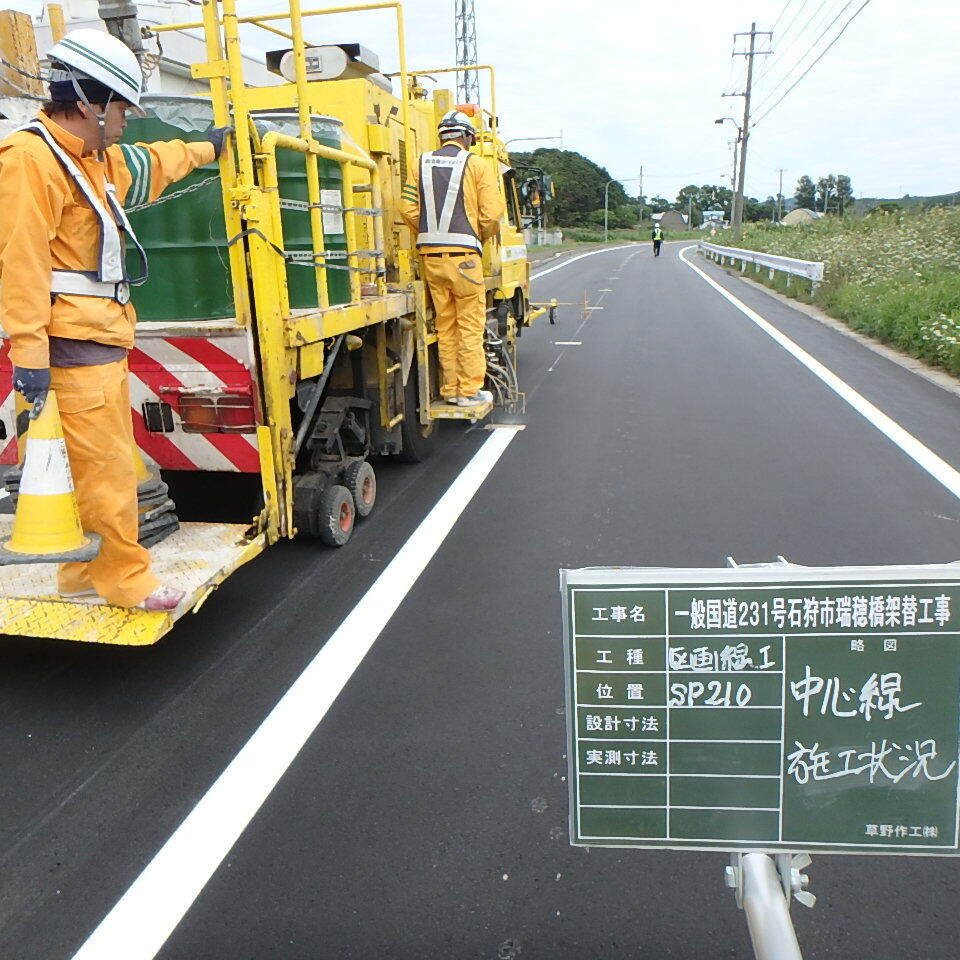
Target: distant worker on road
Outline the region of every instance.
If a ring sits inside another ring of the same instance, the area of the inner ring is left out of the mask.
[[[664,233],[660,224],[659,221],[654,223],[652,234],[653,248],[654,256],[657,257],[660,255],[661,245],[665,237]]]
[[[482,262],[482,242],[498,236],[505,208],[493,169],[469,151],[477,139],[471,119],[462,111],[450,111],[438,122],[440,149],[422,155],[409,183],[403,188],[400,207],[402,218],[416,236],[423,275],[433,301],[442,376],[441,395],[449,403],[465,407],[479,406],[492,401],[492,393],[482,389],[487,371],[483,340],[486,318],[486,298]]]
[[[10,338],[14,389],[39,410],[51,389],[55,391],[83,529],[102,536],[101,552],[93,561],[61,564],[58,576],[59,593],[66,597],[98,595],[113,604],[156,611],[175,610],[185,593],[161,583],[151,571],[151,554],[138,543],[137,484],[126,356],[134,344],[135,310],[129,302],[131,286],[147,280],[146,257],[120,204],[155,201],[164,188],[220,155],[228,128],[213,128],[207,141],[188,143],[177,141],[119,146],[128,111],[139,111],[144,78],[137,58],[123,42],[98,29],[73,30],[50,49],[49,98],[35,118],[0,143],[0,321]],[[139,258],[138,277],[129,277],[124,264],[127,250]]]

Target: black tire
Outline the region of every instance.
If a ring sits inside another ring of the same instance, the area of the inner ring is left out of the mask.
[[[418,366],[414,364],[410,368],[409,376],[404,388],[404,418],[400,424],[402,447],[396,458],[400,461],[407,463],[418,463],[430,458],[436,447],[439,433],[435,420],[425,426],[419,422]]]
[[[320,472],[310,472],[294,477],[294,523],[299,534],[315,537],[321,536],[323,515],[321,509],[324,495],[330,480]]]
[[[516,324],[518,337],[526,324],[527,310],[528,305],[526,297],[522,288],[518,286],[511,299],[511,308]]]
[[[500,300],[496,302],[495,315],[497,323],[497,334],[501,339],[505,339],[509,334],[509,320],[512,307],[512,302],[509,300]]]
[[[339,485],[330,485],[324,492],[320,502],[319,527],[319,537],[327,546],[340,547],[347,543],[353,532],[356,516],[356,510],[351,493],[346,487]]]
[[[350,464],[344,473],[344,486],[351,492],[358,517],[367,517],[372,511],[376,500],[377,484],[375,473],[369,462],[357,460]]]

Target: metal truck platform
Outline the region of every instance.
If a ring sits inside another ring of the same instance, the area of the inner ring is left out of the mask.
[[[265,545],[264,536],[247,537],[247,525],[208,523],[182,523],[180,529],[150,549],[154,573],[166,584],[186,591],[188,598],[173,612],[155,612],[114,606],[97,597],[64,599],[57,593],[56,564],[11,565],[0,567],[0,633],[32,637],[138,646],[153,644],[172,628],[175,622],[186,613],[195,612],[214,589],[235,570],[261,552]],[[0,539],[10,535],[13,524],[13,516],[0,516]]]

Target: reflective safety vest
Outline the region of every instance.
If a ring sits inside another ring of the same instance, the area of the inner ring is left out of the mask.
[[[445,152],[450,150],[449,146],[421,156],[419,184],[420,216],[417,246],[457,246],[482,252],[482,244],[466,214],[463,177],[471,154],[454,145],[455,153]]]
[[[658,226],[654,228],[653,237],[654,240],[662,240],[663,236],[661,228]]]
[[[140,285],[147,280],[148,273],[146,253],[137,238],[122,206],[115,196],[115,186],[105,179],[106,196],[110,212],[104,207],[85,175],[39,121],[31,121],[17,129],[36,134],[44,140],[66,172],[73,180],[95,213],[100,224],[100,243],[98,267],[96,271],[75,271],[54,269],[51,278],[51,294],[64,294],[107,298],[123,304],[130,300],[130,285]],[[140,277],[130,279],[126,273],[124,258],[125,249],[121,231],[126,236],[137,252],[140,263]]]

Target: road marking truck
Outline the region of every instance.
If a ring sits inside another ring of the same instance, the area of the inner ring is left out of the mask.
[[[203,0],[201,21],[151,27],[157,40],[172,32],[202,30],[207,58],[192,65],[192,76],[209,82],[209,97],[146,96],[146,119],[130,120],[124,140],[203,139],[211,126],[231,125],[235,130],[216,167],[200,168],[153,204],[127,203],[131,220],[150,257],[151,279],[133,292],[139,320],[135,348],[130,355],[131,413],[139,449],[170,477],[203,473],[212,504],[227,473],[257,476],[258,505],[251,523],[185,522],[151,548],[155,572],[163,581],[187,591],[188,599],[173,613],[123,609],[98,600],[59,597],[54,564],[0,566],[0,633],[126,645],[154,644],[185,613],[197,610],[223,580],[270,545],[300,533],[336,546],[347,542],[357,519],[373,510],[376,494],[375,458],[392,457],[416,463],[431,455],[440,418],[484,419],[494,407],[463,408],[440,402],[433,310],[419,273],[414,240],[397,213],[401,190],[421,152],[437,148],[438,118],[457,106],[450,90],[426,91],[419,77],[458,69],[410,70],[406,61],[402,4],[393,1],[305,11],[293,0],[286,12],[239,16],[235,0]],[[468,105],[478,137],[473,153],[496,170],[506,206],[499,243],[487,242],[483,254],[488,313],[485,347],[494,404],[512,413],[523,407],[516,371],[516,335],[536,316],[529,303],[529,274],[516,181],[497,128],[493,69],[482,67],[490,76],[490,108]],[[380,73],[376,57],[358,43],[314,46],[305,37],[328,13],[393,10],[400,68],[393,81]],[[0,353],[0,463],[9,464],[8,485],[15,496],[19,442],[7,341]],[[266,62],[282,82],[256,88],[245,83],[240,24],[268,30],[279,43]],[[13,517],[0,516],[0,538],[9,534]],[[144,477],[157,499],[158,477]]]

